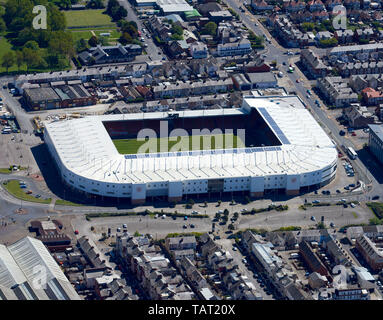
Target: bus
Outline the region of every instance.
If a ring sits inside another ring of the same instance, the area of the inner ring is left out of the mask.
[[[353,148],[352,147],[348,147],[347,150],[347,152],[349,156],[352,160],[355,160],[357,156],[357,154]]]

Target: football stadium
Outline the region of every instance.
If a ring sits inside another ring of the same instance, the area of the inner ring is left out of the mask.
[[[225,193],[238,194],[247,194],[253,197],[263,197],[265,193],[277,191],[289,195],[296,195],[329,183],[336,176],[337,154],[335,146],[297,96],[274,96],[270,97],[244,97],[242,108],[144,113],[92,116],[70,120],[45,123],[44,139],[47,146],[56,163],[64,183],[83,194],[115,198],[130,198],[133,204],[144,203],[147,198],[154,197],[177,201],[190,196],[209,195],[220,196]]]

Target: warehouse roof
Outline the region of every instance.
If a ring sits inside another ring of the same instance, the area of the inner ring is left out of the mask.
[[[43,88],[39,88],[25,89],[24,91],[26,95],[30,98],[32,102],[36,102],[54,100],[60,100],[60,98],[55,91],[55,90],[50,87],[41,87]]]
[[[46,299],[69,300],[79,300],[80,298],[63,273],[60,268],[41,241],[30,237],[26,237],[7,247],[0,245],[0,286],[13,289],[15,294],[20,299],[25,297],[28,299]],[[36,272],[43,273],[45,277],[46,288],[42,287],[36,287]]]

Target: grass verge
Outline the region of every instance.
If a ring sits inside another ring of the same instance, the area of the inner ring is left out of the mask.
[[[17,180],[10,180],[8,181],[3,183],[4,188],[12,195],[17,198],[24,201],[41,203],[48,204],[52,201],[51,200],[50,198],[46,199],[36,198],[33,196],[26,194],[24,190],[27,190],[25,189],[20,188],[19,181]]]

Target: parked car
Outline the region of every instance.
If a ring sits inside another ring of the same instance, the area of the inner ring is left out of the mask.
[[[316,218],[313,216],[312,215],[310,219],[313,221],[316,221]]]
[[[195,225],[194,224],[190,224],[191,229],[192,228],[195,228]]]
[[[185,225],[184,223],[183,228],[186,229],[187,227],[186,223]]]
[[[123,228],[126,229],[127,229],[127,224],[123,224]]]
[[[345,131],[344,130],[340,130],[339,133],[340,136],[345,136]]]
[[[378,195],[376,195],[372,197],[372,200],[377,200],[381,197]]]

